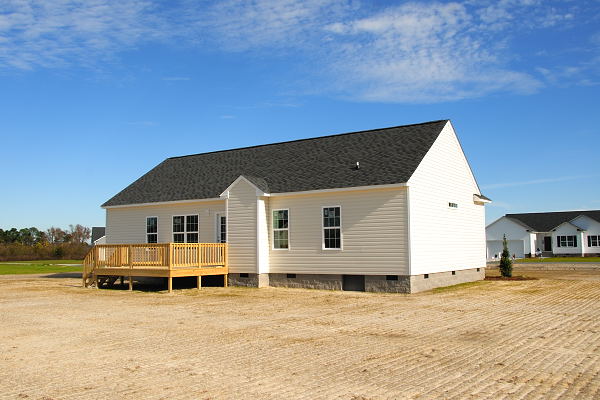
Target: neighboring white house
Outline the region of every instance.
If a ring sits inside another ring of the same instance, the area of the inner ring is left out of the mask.
[[[107,243],[202,242],[227,242],[229,246],[229,282],[234,285],[303,287],[375,291],[412,292],[484,278],[485,238],[484,204],[490,201],[480,191],[450,121],[442,121],[313,138],[167,159],[105,203]]]
[[[106,227],[92,227],[91,238],[91,243],[94,247],[94,245],[104,244],[106,243],[105,228]]]
[[[600,210],[588,210],[586,211],[573,211],[538,213],[508,214],[495,221],[486,227],[487,258],[491,259],[501,257],[503,236],[506,235],[510,253],[519,258],[530,257],[539,249],[544,256],[560,255],[583,256],[591,256],[600,255]]]

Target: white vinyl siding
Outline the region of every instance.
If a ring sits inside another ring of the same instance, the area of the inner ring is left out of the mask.
[[[553,254],[568,254],[579,255],[584,254],[584,233],[578,230],[578,227],[568,222],[566,222],[556,227],[552,232]],[[560,243],[560,246],[557,244]]]
[[[600,253],[600,222],[597,221],[584,215],[582,215],[572,220],[572,222],[586,231],[582,233],[586,236],[584,240],[583,253],[597,254]],[[596,240],[589,239],[587,238],[596,238]],[[596,245],[593,243],[597,243]]]
[[[353,191],[279,197],[270,197],[270,210],[289,209],[292,220],[289,227],[289,234],[293,241],[288,251],[270,250],[270,273],[395,275],[408,274],[408,257],[407,248],[408,232],[407,227],[406,188],[395,189]],[[323,250],[323,207],[338,205],[342,209],[343,251]]]
[[[258,232],[257,223],[257,217],[258,207],[256,189],[244,180],[239,180],[229,191],[227,222],[228,228],[229,260],[230,272],[237,273],[257,273],[257,236]]]
[[[199,241],[205,243],[215,243],[214,214],[225,212],[225,200],[220,201],[174,204],[165,205],[129,207],[106,209],[106,244],[147,243],[146,222],[146,217],[155,215],[158,219],[157,234],[158,243],[172,242],[172,215],[188,215],[197,214],[199,218]]]
[[[486,267],[485,216],[484,206],[475,204],[472,196],[479,193],[476,183],[451,124],[448,122],[408,182],[409,207],[410,211],[411,275]],[[448,203],[456,203],[458,207],[450,207]]]

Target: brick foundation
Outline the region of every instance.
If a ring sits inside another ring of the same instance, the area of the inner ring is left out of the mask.
[[[452,271],[428,274],[428,279],[423,275],[408,276],[404,275],[365,275],[365,292],[414,293],[432,289],[438,287],[447,286],[485,279],[485,268],[478,269],[457,270],[453,276]],[[239,273],[229,273],[229,284],[233,286],[258,287],[275,287],[304,288],[326,290],[342,290],[343,284],[343,275],[331,274],[282,274],[278,273],[264,274],[255,274],[249,273],[247,277],[241,277]]]

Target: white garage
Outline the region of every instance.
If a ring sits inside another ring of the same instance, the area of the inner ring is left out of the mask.
[[[493,259],[495,254],[499,259],[503,249],[503,240],[487,240],[487,259]],[[513,254],[518,258],[524,258],[524,240],[508,240],[507,242],[510,255],[512,256]]]

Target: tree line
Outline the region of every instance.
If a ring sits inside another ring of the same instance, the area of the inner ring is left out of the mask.
[[[25,245],[32,245],[40,243],[48,243],[52,244],[65,243],[85,243],[91,238],[91,229],[78,224],[76,225],[69,225],[69,229],[65,230],[57,227],[52,227],[43,232],[35,227],[19,229],[13,228],[7,230],[0,229],[0,243],[6,244],[15,243],[19,243]]]
[[[56,227],[52,227],[44,231],[34,227],[20,229],[14,228],[6,230],[0,228],[0,261],[30,260],[49,259],[82,259],[88,251],[90,246],[88,242],[91,236],[91,229],[79,224],[69,226],[66,230]]]

